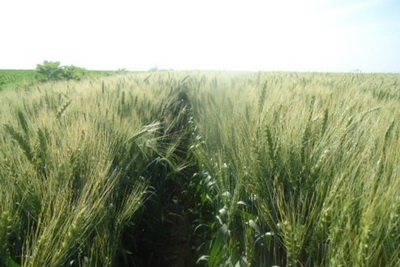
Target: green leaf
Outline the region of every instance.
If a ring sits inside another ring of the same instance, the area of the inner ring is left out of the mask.
[[[21,267],[21,265],[20,265],[13,260],[9,257],[6,259],[6,263],[5,263],[7,267]]]

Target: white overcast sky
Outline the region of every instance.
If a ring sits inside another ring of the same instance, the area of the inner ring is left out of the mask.
[[[32,69],[45,60],[60,61],[62,65],[73,65],[90,69],[110,69],[147,70],[153,67],[164,69],[272,70],[295,71],[333,71],[346,72],[358,69],[364,72],[400,72],[400,0],[258,0],[151,0],[147,1],[119,0],[0,0],[0,69]]]

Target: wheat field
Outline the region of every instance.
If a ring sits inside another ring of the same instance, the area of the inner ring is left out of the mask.
[[[14,267],[19,266],[45,267],[68,266],[369,266],[400,266],[400,108],[400,76],[395,74],[321,73],[170,71],[95,77],[77,81],[49,82],[13,90],[9,89],[0,93],[0,266]]]

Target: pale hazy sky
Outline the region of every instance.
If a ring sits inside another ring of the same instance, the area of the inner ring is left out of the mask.
[[[400,0],[394,0],[242,0],[152,0],[146,1],[120,0],[0,0],[0,69],[18,68],[32,69],[45,60],[60,61],[64,65],[73,65],[90,69],[110,69],[147,70],[153,67],[165,69],[273,70],[294,71],[335,71],[346,72],[358,69],[364,72],[400,72]]]

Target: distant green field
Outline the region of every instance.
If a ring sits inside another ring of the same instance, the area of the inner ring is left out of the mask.
[[[33,70],[0,70],[0,90],[7,88],[5,87],[10,87],[27,86],[32,84],[36,82],[35,75],[35,71]]]
[[[4,70],[0,69],[0,91],[4,89],[9,88],[26,87],[34,84],[40,82],[37,78],[37,74],[35,70],[11,70],[6,69]],[[108,76],[117,73],[119,71],[102,71],[92,70],[88,72],[87,76],[91,77],[96,76]]]

